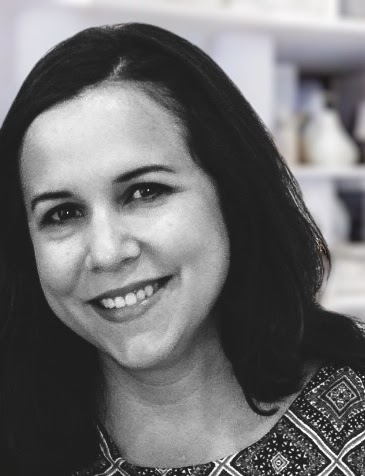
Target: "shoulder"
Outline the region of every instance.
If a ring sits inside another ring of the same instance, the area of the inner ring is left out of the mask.
[[[331,464],[339,466],[343,465],[355,475],[365,475],[365,369],[360,367],[329,364],[320,368],[307,384],[286,413],[284,418],[292,432],[296,433],[299,441],[311,448],[313,454],[318,453],[318,458]]]

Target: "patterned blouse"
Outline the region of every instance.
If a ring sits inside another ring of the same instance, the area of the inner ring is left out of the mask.
[[[235,454],[206,464],[175,468],[159,468],[141,467],[127,462],[120,455],[116,446],[105,432],[100,430],[100,452],[93,466],[73,474],[76,476],[254,476],[365,476],[365,371],[336,365],[327,365],[318,370],[286,412],[267,434],[257,442]]]

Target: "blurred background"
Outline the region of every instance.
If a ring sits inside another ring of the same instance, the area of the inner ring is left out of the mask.
[[[199,46],[215,59],[236,83],[256,110],[272,134],[279,149],[300,183],[305,200],[329,244],[333,259],[333,269],[318,298],[326,307],[359,317],[365,322],[365,0],[47,0],[0,0],[0,124],[3,120],[20,85],[36,61],[53,45],[83,28],[95,25],[133,21],[152,23],[176,32]]]

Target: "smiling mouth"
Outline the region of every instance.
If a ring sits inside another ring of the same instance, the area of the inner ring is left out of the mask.
[[[145,303],[158,291],[168,283],[172,276],[168,276],[150,283],[145,286],[123,295],[112,297],[107,297],[107,296],[102,299],[93,301],[99,308],[107,310],[120,309],[125,308],[129,308],[141,303]]]

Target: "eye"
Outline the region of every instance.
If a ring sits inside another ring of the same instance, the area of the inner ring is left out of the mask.
[[[172,188],[164,184],[149,182],[147,183],[140,183],[132,186],[128,194],[128,202],[135,201],[140,201],[151,202],[161,197],[170,193]]]
[[[42,225],[61,225],[67,222],[67,221],[77,219],[83,216],[81,211],[76,205],[72,204],[63,204],[52,209],[47,212],[42,220]]]

